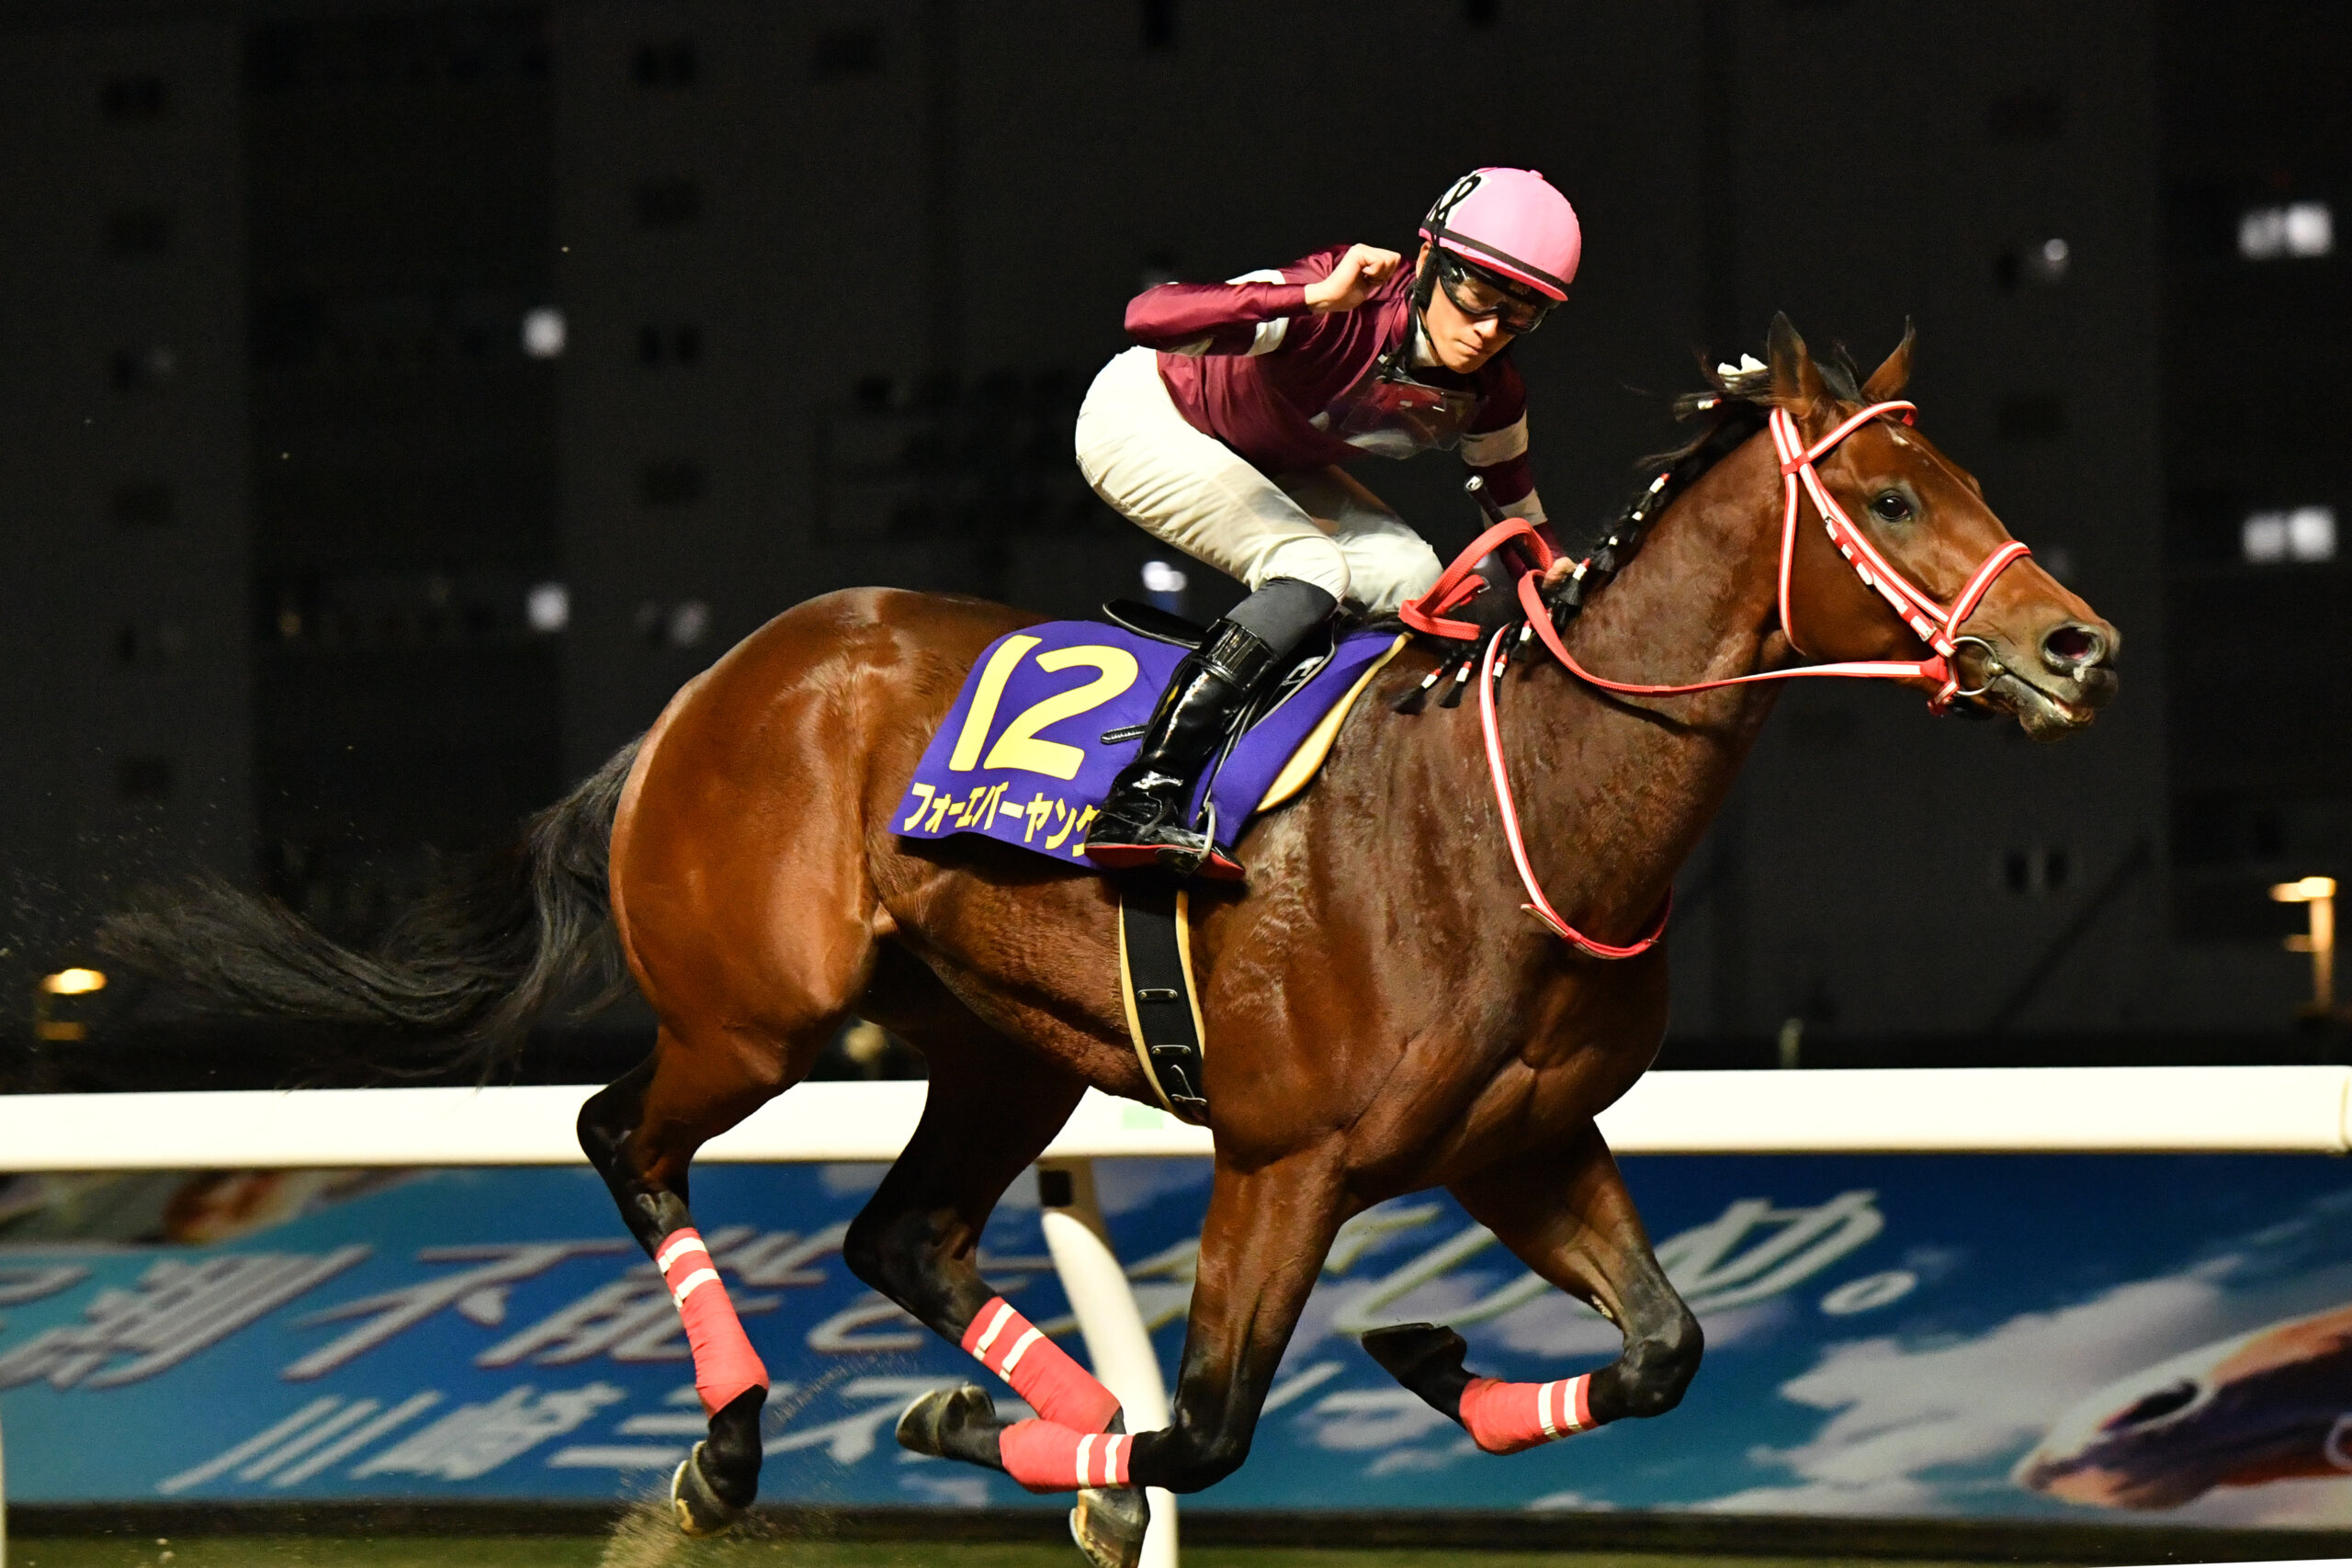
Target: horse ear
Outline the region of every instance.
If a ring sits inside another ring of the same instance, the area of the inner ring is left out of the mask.
[[[1905,332],[1896,348],[1868,379],[1862,389],[1866,400],[1871,402],[1880,402],[1894,400],[1907,384],[1911,374],[1916,332],[1913,323],[1906,318]]]
[[[1774,401],[1786,410],[1801,424],[1828,401],[1828,393],[1820,372],[1806,346],[1784,313],[1776,313],[1768,334],[1768,351],[1772,375]]]

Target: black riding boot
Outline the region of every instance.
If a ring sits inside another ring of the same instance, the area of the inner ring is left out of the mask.
[[[1088,834],[1087,856],[1108,870],[1156,865],[1181,874],[1239,881],[1244,870],[1192,825],[1187,807],[1201,773],[1246,708],[1283,673],[1291,652],[1337,606],[1328,592],[1295,579],[1271,581],[1212,626],[1199,648],[1182,660],[1156,706],[1135,761],[1118,775]]]

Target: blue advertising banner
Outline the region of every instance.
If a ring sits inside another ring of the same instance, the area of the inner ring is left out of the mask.
[[[1264,1507],[1666,1508],[2346,1526],[2352,1512],[2352,1167],[2314,1156],[1628,1158],[1626,1173],[1670,1271],[1706,1325],[1706,1363],[1682,1408],[1503,1460],[1476,1453],[1463,1433],[1385,1378],[1351,1337],[1380,1323],[1430,1318],[1461,1326],[1481,1373],[1535,1382],[1600,1365],[1615,1349],[1610,1325],[1532,1278],[1442,1193],[1387,1202],[1344,1231],[1291,1348],[1247,1467],[1194,1506]],[[703,1426],[669,1295],[621,1232],[601,1183],[586,1168],[18,1178],[0,1185],[0,1394],[13,1501],[636,1497],[661,1484]],[[880,1167],[711,1167],[696,1172],[696,1213],[775,1383],[763,1493],[773,1501],[1045,1506],[1000,1476],[899,1452],[889,1436],[898,1410],[928,1386],[987,1375],[848,1276],[837,1247]],[[1102,1162],[1101,1196],[1168,1368],[1175,1366],[1209,1174],[1204,1161]],[[1020,1182],[987,1233],[987,1269],[1012,1301],[1082,1355],[1041,1241],[1032,1183]]]

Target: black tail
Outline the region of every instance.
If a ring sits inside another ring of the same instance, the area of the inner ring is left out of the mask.
[[[102,952],[134,973],[157,980],[206,1012],[310,1023],[440,1046],[450,1059],[479,1058],[485,1075],[519,1044],[532,1021],[592,977],[602,980],[605,1000],[625,983],[617,939],[610,920],[608,863],[612,822],[639,742],[632,741],[562,800],[529,819],[514,845],[471,866],[407,914],[372,953],[340,947],[276,901],[240,891],[215,877],[150,895],[104,922],[98,937]]]

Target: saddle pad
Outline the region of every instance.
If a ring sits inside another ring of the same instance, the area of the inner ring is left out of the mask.
[[[922,840],[975,832],[1062,861],[1082,860],[1087,829],[1117,773],[1139,750],[1140,734],[1106,744],[1102,736],[1145,725],[1166,681],[1187,650],[1097,621],[1058,621],[1032,626],[996,640],[982,653],[917,767],[893,822],[898,833]],[[1205,787],[1219,843],[1229,847],[1254,814],[1296,793],[1328,748],[1349,700],[1406,639],[1391,631],[1348,634],[1324,666],[1242,736]]]

